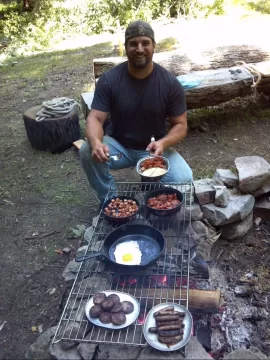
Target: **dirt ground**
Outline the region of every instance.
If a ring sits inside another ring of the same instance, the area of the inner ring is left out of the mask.
[[[0,92],[1,103],[0,132],[0,167],[1,173],[0,196],[0,227],[1,231],[0,250],[1,287],[0,298],[0,359],[22,359],[28,348],[42,332],[53,326],[57,325],[66,293],[65,283],[61,276],[64,268],[83,241],[77,225],[90,225],[92,217],[96,215],[98,204],[84,176],[76,150],[72,148],[60,154],[52,154],[36,151],[31,147],[26,135],[22,115],[25,110],[53,97],[66,96],[80,101],[80,95],[91,82],[91,61],[96,54],[92,48],[85,50],[74,50],[69,54],[65,52],[57,57],[66,56],[83,56],[84,62],[75,67],[53,65],[52,58],[44,57],[44,66],[49,66],[44,75],[33,76],[33,64],[26,59],[7,70],[0,69],[2,86]],[[190,115],[190,130],[187,137],[177,148],[193,168],[195,178],[212,176],[216,168],[233,168],[235,157],[247,155],[258,155],[270,162],[270,108],[260,109],[253,98],[246,101],[236,101],[208,112],[198,112]],[[224,249],[219,260],[225,271],[227,265],[234,269],[232,277],[234,282],[239,274],[257,266],[260,261],[268,268],[266,256],[269,244],[268,239],[251,248],[242,240],[230,242],[219,240],[212,251],[215,257]],[[120,171],[117,175],[118,180],[127,181],[137,180],[135,169],[131,171]],[[68,255],[58,254],[58,250],[68,246],[72,252]],[[195,123],[206,123],[204,132],[199,130]],[[38,57],[33,59],[42,67],[42,59]],[[234,252],[237,256],[237,262],[229,255]],[[20,76],[22,67],[28,75]],[[109,56],[111,50],[102,55]],[[81,113],[81,123],[83,129],[83,117]]]

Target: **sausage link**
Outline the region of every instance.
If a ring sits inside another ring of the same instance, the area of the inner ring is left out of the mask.
[[[158,327],[158,331],[174,330],[180,329],[182,328],[181,324],[177,324],[175,325],[170,325],[162,326]]]
[[[157,333],[157,328],[155,327],[151,327],[147,330],[151,333]]]
[[[160,331],[158,329],[158,335],[166,337],[176,336],[178,335],[182,335],[183,333],[183,329],[176,329],[178,330],[174,330]]]
[[[178,320],[179,318],[179,316],[177,315],[163,315],[161,316],[157,316],[155,317],[156,321],[162,321],[160,322],[165,321]]]
[[[173,321],[162,321],[164,322],[156,321],[156,323],[157,327],[161,326],[174,325],[178,325],[178,323],[181,327],[185,327],[184,326],[183,320],[182,322],[179,318],[179,320]]]
[[[172,345],[182,340],[183,339],[183,335],[180,335],[176,336],[168,337],[158,336],[158,340],[162,343],[166,344],[167,345]]]
[[[158,311],[153,314],[154,317],[156,317],[156,316],[164,313],[165,311],[165,315],[167,311],[174,311],[174,307],[172,306],[168,306],[164,308],[163,309]]]

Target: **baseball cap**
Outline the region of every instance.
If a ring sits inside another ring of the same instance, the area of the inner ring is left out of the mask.
[[[137,20],[139,21],[135,21],[129,24],[125,32],[125,43],[131,38],[138,36],[144,36],[149,37],[155,41],[154,34],[154,32],[152,28],[148,23],[141,20]]]

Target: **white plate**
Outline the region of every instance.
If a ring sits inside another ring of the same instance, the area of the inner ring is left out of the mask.
[[[110,329],[121,329],[126,327],[130,325],[134,322],[135,322],[139,315],[140,309],[139,303],[138,302],[135,297],[132,296],[126,293],[121,292],[117,291],[109,290],[107,291],[101,291],[101,292],[106,294],[107,296],[111,294],[117,294],[119,297],[121,302],[124,301],[129,301],[134,305],[134,309],[132,313],[130,314],[126,314],[126,321],[123,325],[105,324],[101,322],[98,318],[92,318],[90,315],[90,308],[94,305],[93,301],[93,297],[90,298],[86,305],[85,310],[86,318],[94,324],[99,326],[102,327]]]
[[[163,303],[156,306],[151,309],[147,316],[144,324],[143,329],[144,336],[147,342],[154,348],[158,350],[165,351],[173,351],[177,350],[181,348],[187,344],[190,338],[192,331],[193,320],[191,315],[189,311],[184,307],[178,304],[172,303]],[[175,311],[179,311],[183,312],[183,310],[186,314],[183,321],[185,325],[184,330],[183,339],[177,343],[169,346],[158,341],[158,337],[156,333],[151,333],[147,330],[151,327],[156,327],[156,323],[153,314],[157,311],[161,310],[168,306],[174,306]]]

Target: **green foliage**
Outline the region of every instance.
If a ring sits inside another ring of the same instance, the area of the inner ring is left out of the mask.
[[[22,53],[40,49],[48,46],[53,42],[67,38],[73,34],[87,34],[100,33],[104,31],[109,31],[113,33],[117,31],[119,22],[121,28],[125,28],[127,24],[136,19],[140,19],[151,22],[153,20],[164,16],[169,18],[182,17],[205,17],[211,14],[222,14],[224,0],[185,0],[84,0],[80,1],[68,0],[29,0],[30,7],[30,11],[23,11],[22,5],[22,1],[10,0],[4,5],[0,5],[0,38],[6,39],[11,43],[10,52],[18,53],[18,48],[22,49]]]
[[[256,1],[253,1],[248,3],[248,5],[251,9],[259,12],[263,14],[270,14],[270,1],[268,0],[260,0]]]

